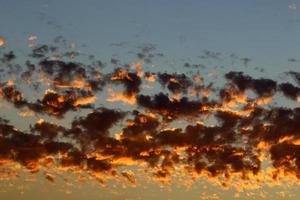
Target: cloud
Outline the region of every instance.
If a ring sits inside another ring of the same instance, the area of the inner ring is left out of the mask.
[[[293,99],[294,100],[298,100],[298,99],[300,96],[300,88],[295,86],[290,83],[283,83],[279,85],[280,90],[284,93],[283,94],[289,98]]]
[[[216,104],[214,102],[210,103],[203,103],[200,101],[194,100],[190,100],[186,97],[184,97],[178,100],[176,99],[170,99],[167,94],[162,93],[158,93],[160,94],[155,94],[154,96],[144,95],[138,95],[137,99],[137,103],[138,105],[147,109],[152,112],[158,113],[162,116],[167,120],[172,120],[177,118],[181,116],[182,117],[187,116],[185,117],[192,116],[197,116],[204,112],[206,112],[202,109],[208,107],[212,107]]]
[[[277,83],[274,80],[261,78],[259,79],[254,79],[251,77],[247,75],[246,75],[242,72],[230,72],[225,75],[225,77],[232,82],[241,92],[243,92],[247,89],[253,90],[257,95],[262,96],[269,96],[273,94],[276,90]]]
[[[157,74],[158,80],[163,87],[167,87],[172,93],[186,93],[188,88],[192,86],[193,85],[192,82],[186,75],[182,74],[174,74],[162,73]]]
[[[118,68],[111,74],[110,79],[113,82],[111,83],[123,84],[125,88],[124,94],[127,96],[135,96],[140,90],[139,88],[142,82],[140,78],[137,73],[138,72],[131,72],[125,69]]]
[[[228,184],[233,178],[243,181],[254,181],[265,172],[264,159],[268,159],[271,168],[277,171],[286,172],[299,180],[300,108],[290,105],[279,106],[269,102],[277,100],[278,93],[294,101],[299,101],[300,89],[291,83],[270,79],[252,77],[242,72],[229,72],[224,75],[224,84],[216,86],[216,83],[207,85],[198,72],[190,75],[164,72],[144,71],[140,63],[132,68],[128,67],[118,67],[102,72],[103,66],[94,63],[86,64],[75,61],[76,57],[66,57],[64,52],[57,60],[51,53],[59,53],[58,49],[47,46],[35,47],[19,73],[14,73],[15,79],[8,79],[12,73],[5,69],[0,72],[6,78],[0,85],[0,99],[12,104],[19,113],[24,110],[56,118],[52,121],[41,120],[29,125],[28,130],[18,130],[16,121],[10,121],[0,118],[0,165],[5,166],[10,163],[17,163],[32,173],[45,170],[45,178],[51,182],[56,182],[54,171],[63,169],[79,173],[86,173],[102,182],[107,178],[122,177],[134,185],[137,183],[135,175],[138,170],[129,171],[128,165],[143,169],[146,178],[167,182],[176,176],[204,177]],[[3,53],[1,64],[17,65],[16,59],[12,58],[13,52]],[[144,86],[151,81],[155,85],[155,80],[159,81],[155,90],[147,91]],[[86,110],[72,120],[71,116],[65,120],[66,113],[81,111]],[[142,47],[143,56],[139,54],[139,59],[143,59],[154,47]],[[102,98],[107,88],[110,92],[109,103],[103,103]],[[208,52],[207,57],[219,59],[220,54]],[[287,72],[298,82],[298,72]],[[121,100],[131,104],[119,106],[114,101]],[[113,92],[112,88],[119,85],[123,86],[120,92]],[[267,180],[277,181],[278,177],[273,176]],[[247,95],[248,90],[252,91],[255,95]],[[26,113],[22,119],[26,122]],[[200,97],[199,92],[205,93]]]

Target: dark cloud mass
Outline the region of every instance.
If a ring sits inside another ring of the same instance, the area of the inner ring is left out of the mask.
[[[184,74],[173,74],[163,73],[159,73],[158,75],[158,79],[162,86],[167,87],[171,92],[176,93],[182,92],[186,92],[189,87],[192,86],[192,81]]]
[[[166,119],[167,119],[171,120],[179,117],[190,116],[196,116],[201,114],[201,112],[204,112],[203,107],[211,106],[212,108],[214,105],[214,103],[201,103],[201,101],[196,101],[190,100],[186,97],[184,97],[178,100],[176,99],[170,99],[167,94],[160,93],[159,94],[155,94],[152,98],[152,96],[144,95],[139,95],[137,98],[137,104],[153,112],[157,112],[158,113]]]
[[[42,45],[34,48],[18,74],[13,74],[18,78],[8,79],[12,71],[4,66],[17,66],[16,55],[11,50],[1,56],[1,77],[5,77],[0,84],[0,101],[14,106],[19,111],[26,109],[32,113],[47,117],[55,121],[40,120],[28,126],[28,130],[17,130],[14,120],[8,121],[3,114],[0,119],[0,166],[4,167],[16,162],[32,173],[44,171],[46,179],[53,183],[57,182],[55,176],[49,171],[62,168],[70,171],[86,173],[103,183],[105,178],[98,177],[122,177],[132,184],[137,184],[135,173],[123,168],[129,166],[142,167],[148,176],[164,182],[169,180],[177,174],[213,178],[217,178],[225,187],[234,177],[244,181],[252,181],[266,171],[262,163],[267,159],[272,169],[271,180],[278,180],[287,174],[299,180],[300,176],[300,107],[287,105],[282,107],[268,103],[278,94],[290,99],[298,106],[300,99],[300,88],[292,83],[263,78],[254,78],[242,72],[229,72],[224,75],[225,84],[220,86],[215,83],[205,84],[204,78],[199,78],[199,72],[189,75],[185,74],[147,71],[143,71],[143,60],[153,48],[142,48],[142,52],[138,54],[139,62],[129,66],[120,67],[119,61],[112,60],[113,67],[104,73],[102,62],[95,62],[91,55],[92,63],[86,64],[73,60],[82,55],[75,53],[62,53],[55,57],[51,54],[59,54],[59,48]],[[108,90],[121,84],[121,93],[114,93],[114,101],[105,99],[101,95],[106,94]],[[146,93],[147,84],[156,80],[160,85],[159,89]],[[63,125],[68,113],[76,114],[83,110],[85,111],[73,119],[68,118],[71,122],[69,126]],[[115,99],[130,102],[130,106],[118,107]],[[286,72],[299,84],[299,72]],[[218,53],[205,52],[206,57],[218,58],[222,55]],[[256,96],[248,96],[247,91],[252,91]],[[24,122],[27,116],[23,113]]]
[[[276,85],[277,85],[276,81],[268,79],[261,78],[259,79],[254,79],[250,76],[246,75],[242,72],[230,72],[225,75],[225,77],[229,80],[231,80],[234,85],[241,91],[243,92],[248,89],[253,90],[257,95],[262,96],[268,96],[273,94],[276,90]]]
[[[142,82],[140,78],[137,74],[137,72],[131,72],[125,69],[117,68],[110,76],[111,81],[114,83],[123,84],[125,88],[125,92],[124,90],[125,95],[129,96],[133,96],[137,94],[140,90],[140,88],[139,88]]]

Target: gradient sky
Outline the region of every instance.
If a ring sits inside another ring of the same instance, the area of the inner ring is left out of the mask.
[[[199,64],[206,65],[200,72],[206,83],[215,82],[219,86],[224,84],[223,75],[230,71],[242,71],[246,74],[258,78],[263,77],[278,81],[293,80],[284,73],[289,71],[300,72],[300,38],[300,0],[253,0],[249,1],[233,0],[185,0],[154,0],[150,1],[142,0],[111,0],[107,1],[99,0],[0,0],[0,37],[5,39],[6,43],[0,49],[0,56],[12,49],[17,56],[17,63],[24,63],[32,49],[28,45],[28,37],[33,36],[38,36],[34,44],[44,44],[51,45],[56,37],[61,36],[65,39],[67,45],[75,44],[75,50],[81,53],[79,61],[84,63],[89,61],[88,56],[92,54],[98,59],[108,64],[104,71],[111,72],[113,67],[110,63],[111,58],[117,59],[123,64],[127,63],[132,64],[137,62],[136,54],[144,47],[155,46],[154,52],[164,56],[157,56],[152,59],[152,63],[144,67],[145,71],[164,72],[192,75],[196,73],[195,69],[190,70],[183,67],[184,63]],[[266,198],[281,199],[298,199],[300,194],[299,185],[294,185],[288,188],[281,186],[271,186],[265,185],[257,190],[241,191],[238,196],[235,187],[225,190],[218,186],[214,185],[214,180],[209,180],[205,177],[196,181],[189,189],[177,180],[168,185],[143,179],[143,175],[137,176],[138,183],[135,187],[127,183],[115,183],[111,181],[108,188],[100,186],[98,182],[92,179],[83,181],[78,180],[78,174],[69,172],[56,172],[56,184],[46,181],[43,171],[33,175],[21,168],[16,178],[1,168],[0,183],[0,199],[33,200],[42,199],[85,199],[89,200],[100,199],[130,200],[137,199],[203,199],[262,199]],[[0,117],[6,118],[16,127],[22,130],[28,130],[28,125],[37,121],[41,116],[34,116],[21,118],[18,114],[18,109],[0,99]],[[80,116],[85,116],[89,111],[84,110],[79,113],[69,113],[62,120],[47,116],[41,117],[47,120],[68,127],[74,118]],[[100,105],[111,108],[132,109],[131,105],[119,103],[105,102],[108,94],[104,93],[96,97],[101,101]],[[299,101],[294,102],[281,96],[276,104],[286,107],[299,107]],[[25,97],[29,99],[34,99],[32,88],[24,86],[19,82]],[[18,83],[18,76],[14,74],[1,75],[1,83],[11,79]],[[220,55],[216,58],[210,57],[203,59],[205,51]],[[160,92],[160,87],[156,85],[148,93],[152,94]],[[188,122],[178,122],[175,127],[183,125]],[[249,63],[244,63],[243,58],[250,58]],[[136,166],[128,167],[134,172]],[[44,94],[44,90],[37,94]]]

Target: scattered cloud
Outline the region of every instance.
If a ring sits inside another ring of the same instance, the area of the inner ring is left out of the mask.
[[[139,61],[131,66],[113,62],[112,68],[104,72],[104,65],[99,65],[94,62],[87,64],[77,61],[77,56],[66,56],[65,52],[60,55],[56,46],[41,45],[33,47],[28,59],[18,73],[13,73],[14,79],[6,79],[0,83],[0,99],[13,105],[23,119],[38,114],[47,117],[54,117],[55,121],[41,120],[29,125],[28,130],[18,130],[14,121],[9,122],[3,115],[0,119],[0,166],[5,166],[10,163],[17,163],[32,173],[44,170],[46,179],[55,184],[56,178],[50,171],[63,169],[79,173],[87,173],[104,184],[106,177],[121,177],[133,185],[137,184],[134,170],[130,171],[128,165],[144,169],[146,178],[167,182],[175,176],[206,177],[219,182],[224,188],[233,183],[233,179],[247,182],[257,180],[256,184],[275,182],[281,179],[293,177],[299,180],[300,166],[300,125],[300,108],[289,105],[279,106],[270,103],[279,95],[283,96],[297,104],[300,98],[300,87],[291,83],[260,77],[256,78],[241,72],[231,71],[224,74],[223,78],[224,84],[217,87],[215,83],[206,83],[204,78],[197,72],[190,74],[147,71],[143,66],[144,60],[155,47],[150,45],[140,46]],[[0,66],[18,66],[17,55],[12,51],[2,53]],[[69,126],[61,124],[66,118],[66,113],[80,112],[84,108],[86,113],[71,120]],[[205,57],[220,59],[221,53],[205,51]],[[143,86],[150,82],[158,86],[150,92],[144,91]],[[299,84],[299,72],[286,72]],[[2,69],[1,73],[2,77],[9,77],[12,70]],[[27,94],[29,90],[43,95],[29,98]],[[115,106],[115,101],[123,101],[127,105],[120,107]],[[267,170],[262,164],[268,159],[271,170]],[[98,98],[108,90],[109,98]],[[115,92],[112,88],[119,86],[121,91]],[[269,178],[261,179],[267,172]],[[29,87],[24,90],[24,85]]]

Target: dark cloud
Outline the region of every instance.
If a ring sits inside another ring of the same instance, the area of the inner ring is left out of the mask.
[[[290,83],[283,83],[279,85],[280,90],[284,93],[283,94],[289,98],[293,99],[294,100],[298,100],[296,99],[300,97],[300,87],[297,87],[293,85]]]
[[[186,93],[189,87],[191,87],[193,84],[191,80],[184,74],[174,74],[162,73],[157,74],[158,80],[163,87],[167,87],[172,93],[182,93],[180,92]]]
[[[110,79],[113,83],[122,84],[123,84],[125,88],[125,92],[124,92],[126,96],[135,96],[140,90],[140,88],[139,88],[142,83],[141,79],[137,74],[137,72],[131,72],[126,69],[118,68],[111,74]]]
[[[62,117],[67,112],[73,110],[74,112],[78,108],[92,108],[92,104],[88,104],[93,102],[94,96],[90,93],[85,91],[79,90],[71,90],[60,93],[51,90],[47,90],[42,99],[39,99],[35,102],[29,102],[23,98],[23,94],[13,86],[2,84],[0,87],[0,95],[9,102],[13,103],[16,108],[23,108],[25,107],[37,113],[46,114],[58,117]]]
[[[207,105],[208,107],[212,107],[216,104],[214,103],[203,103],[200,101],[192,101],[185,97],[181,98],[180,100],[174,99],[170,99],[167,94],[160,93],[153,96],[143,95],[139,95],[137,98],[137,104],[140,106],[150,110],[151,111],[158,113],[164,117],[165,119],[170,120],[175,119],[181,116],[181,117],[188,116],[197,116],[203,112],[204,112],[203,107],[204,109]]]
[[[112,127],[115,123],[124,117],[124,113],[122,112],[117,111],[104,108],[103,108],[96,110],[85,117],[81,117],[72,122],[72,127],[76,128],[80,128],[84,130],[87,134],[92,135],[104,134],[108,134],[108,129]]]
[[[49,46],[47,45],[39,45],[41,46],[34,47],[32,50],[32,54],[29,56],[32,56],[34,58],[42,58],[46,56],[46,55],[49,51]]]
[[[10,62],[16,58],[16,56],[13,51],[11,51],[9,52],[4,54],[2,58],[1,57],[1,62],[6,63]]]
[[[136,184],[135,173],[128,170],[129,166],[142,167],[147,175],[162,181],[170,180],[180,169],[183,176],[188,175],[213,177],[227,183],[233,177],[253,181],[264,169],[262,157],[269,155],[272,169],[278,172],[282,170],[299,178],[300,108],[289,105],[279,106],[263,100],[276,97],[280,93],[291,99],[299,101],[300,88],[288,82],[282,83],[267,78],[254,78],[241,72],[230,72],[225,75],[225,84],[218,87],[213,84],[207,84],[198,72],[190,75],[175,73],[144,71],[140,62],[132,67],[128,65],[103,72],[104,63],[98,62],[93,58],[87,58],[93,63],[85,64],[76,61],[81,55],[72,50],[59,54],[59,50],[46,45],[34,47],[32,53],[24,65],[18,65],[12,55],[4,54],[0,61],[3,66],[11,66],[0,71],[5,79],[0,85],[0,98],[15,106],[17,111],[28,109],[34,113],[47,115],[56,117],[53,123],[43,120],[30,124],[28,130],[19,130],[7,120],[0,118],[0,166],[16,162],[33,174],[43,169],[46,180],[55,183],[55,176],[49,171],[63,168],[77,173],[81,172],[99,179],[99,177],[120,177],[127,180],[132,184]],[[124,89],[120,96],[135,99],[132,105],[119,108],[113,104],[107,107],[100,98],[101,107],[97,109],[96,99],[106,86],[109,89],[116,85],[121,85]],[[153,58],[156,54],[152,53],[155,49],[154,45],[146,44],[140,47],[136,59],[147,63],[146,59]],[[89,109],[71,120],[69,125],[60,122],[67,112],[80,111],[85,108]],[[162,87],[152,92],[144,91],[151,80],[154,84],[155,78]],[[221,53],[206,51],[203,58],[221,59]],[[299,72],[286,72],[292,76],[299,84]],[[35,84],[46,91],[41,95]],[[247,96],[247,90],[254,92],[254,97]],[[14,80],[6,80],[12,72],[14,76]],[[33,93],[31,100],[28,99],[27,91]],[[18,74],[17,66],[25,66]],[[58,53],[58,57],[53,57],[52,52]],[[114,64],[119,65],[119,61],[112,60]],[[63,38],[57,38],[59,44]],[[279,176],[273,176],[274,180]]]
[[[79,63],[59,61],[60,60],[50,60],[44,59],[46,60],[42,60],[39,64],[41,67],[41,72],[45,74],[48,78],[53,81],[53,86],[58,89],[62,88],[79,88],[88,90],[97,91],[101,90],[102,87],[104,83],[100,76],[101,75],[98,71],[98,74],[92,74],[94,75],[98,75],[92,79],[88,78],[91,76],[87,71],[85,66]],[[95,73],[95,71],[92,72]]]
[[[276,81],[269,79],[259,78],[261,79],[254,79],[251,77],[247,75],[246,75],[242,72],[230,72],[225,75],[226,79],[230,80],[241,92],[243,92],[248,89],[253,90],[257,95],[262,96],[270,96],[276,91],[276,87],[277,85]]]

